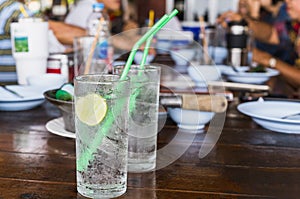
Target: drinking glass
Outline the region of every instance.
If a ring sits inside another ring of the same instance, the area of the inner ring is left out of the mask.
[[[156,163],[157,140],[158,124],[159,93],[160,83],[160,73],[161,71],[159,66],[148,65],[143,69],[138,65],[132,65],[128,73],[131,84],[131,92],[129,112],[130,113],[129,122],[129,135],[128,158],[128,172],[146,172],[155,169]],[[122,73],[124,66],[118,66],[113,70],[117,74]]]
[[[108,73],[109,68],[111,63],[110,62],[112,59],[113,53],[113,49],[109,48],[107,57],[108,56],[107,60],[101,60],[99,57],[99,53],[101,53],[101,49],[97,47],[95,48],[93,53],[90,55],[93,44],[95,37],[93,36],[80,36],[82,37],[77,37],[75,38],[73,43],[74,49],[74,75],[76,76],[84,74],[86,65],[88,65],[88,62],[90,58],[91,55],[91,59],[90,68],[88,72],[89,74],[102,73]]]
[[[75,114],[76,150],[77,191],[84,196],[92,198],[110,198],[119,196],[126,192],[127,180],[127,165],[128,143],[128,127],[130,84],[129,78],[121,81],[118,75],[101,74],[77,76],[74,80],[75,96],[74,102]]]

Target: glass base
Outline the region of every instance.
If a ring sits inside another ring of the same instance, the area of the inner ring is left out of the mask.
[[[113,198],[118,197],[122,195],[126,192],[127,187],[126,183],[125,185],[113,188],[110,188],[110,187],[98,189],[85,186],[77,186],[77,191],[83,196],[90,198]]]
[[[156,166],[156,162],[155,161],[151,162],[147,161],[149,162],[142,162],[144,163],[128,160],[128,172],[137,173],[147,172],[152,171],[154,170]]]

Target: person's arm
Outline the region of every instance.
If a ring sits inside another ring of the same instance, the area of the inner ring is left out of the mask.
[[[277,59],[273,57],[270,54],[257,49],[254,49],[253,52],[253,61],[254,61],[265,66],[274,68],[279,71],[282,76],[284,77],[285,81],[289,84],[294,88],[300,88],[300,70],[295,67]],[[272,58],[272,62],[271,60]]]
[[[53,21],[49,20],[49,29],[51,29],[55,35],[58,40],[63,44],[68,45],[73,45],[73,40],[75,37],[82,36],[86,35],[86,30],[82,28],[68,24],[61,22]]]
[[[247,21],[249,29],[253,32],[254,36],[257,40],[271,44],[279,44],[280,42],[278,34],[276,30],[272,25],[262,22],[261,21],[252,19],[248,17],[244,19]]]
[[[271,44],[279,44],[280,40],[276,30],[272,25],[256,20],[253,19],[249,17],[244,18],[247,22],[250,30],[252,30],[254,38],[260,41],[265,42]],[[224,13],[217,19],[217,23],[221,24],[223,27],[227,28],[227,23],[231,21],[241,21],[243,18],[240,14],[230,11]]]

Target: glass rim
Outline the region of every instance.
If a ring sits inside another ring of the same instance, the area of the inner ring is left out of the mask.
[[[90,38],[93,39],[94,37],[95,36],[87,35],[84,35],[80,36],[76,36],[74,37],[74,41],[77,40]]]
[[[101,84],[114,83],[118,83],[129,82],[130,80],[130,79],[127,75],[124,80],[120,80],[121,76],[121,75],[116,74],[98,73],[96,74],[89,74],[79,75],[75,77],[74,76],[74,80],[80,83],[94,84],[98,84],[103,83]],[[98,77],[100,78],[103,77],[119,77],[115,79],[111,79],[108,81],[96,81],[96,79],[94,79]]]
[[[146,70],[149,71],[154,70],[152,71],[160,70],[161,68],[160,66],[156,65],[144,65],[145,68],[141,69],[139,66],[141,65],[138,64],[132,64],[129,71],[132,70],[138,71],[142,71]],[[124,69],[125,65],[116,65],[113,70],[118,69]]]

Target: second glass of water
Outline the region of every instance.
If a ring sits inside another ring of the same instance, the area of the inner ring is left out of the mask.
[[[129,119],[129,135],[128,158],[128,172],[147,172],[155,169],[156,165],[157,138],[158,126],[158,115],[159,99],[160,77],[161,70],[159,66],[147,66],[143,69],[138,65],[132,65],[128,73],[131,84],[131,93],[129,111],[130,114]],[[121,74],[123,70],[123,66],[117,66],[115,69],[115,73]]]

